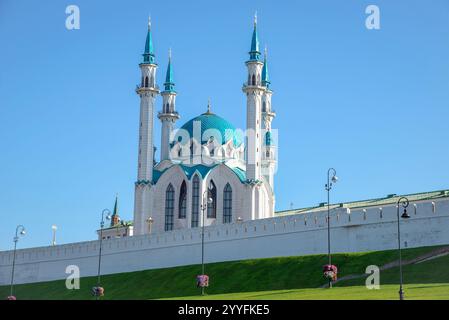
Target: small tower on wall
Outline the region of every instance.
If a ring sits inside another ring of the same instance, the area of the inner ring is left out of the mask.
[[[173,74],[171,62],[171,50],[169,50],[169,58],[164,86],[164,90],[161,93],[163,99],[162,106],[162,111],[158,113],[158,117],[161,122],[161,161],[165,160],[169,160],[170,154],[170,141],[172,133],[174,129],[175,123],[180,117],[175,108],[176,104],[176,97],[175,84],[173,78]]]
[[[116,196],[113,212],[112,216],[111,217],[111,222],[110,227],[112,227],[117,226],[120,222],[120,218],[118,212],[118,196]]]
[[[264,58],[264,63],[262,71],[262,84],[265,88],[262,98],[262,134],[263,138],[261,147],[262,151],[262,173],[271,186],[272,190],[274,190],[274,173],[276,165],[276,158],[275,145],[273,144],[272,135],[271,124],[276,114],[272,108],[271,105],[272,90],[270,88],[271,81],[269,80],[267,54],[267,50],[265,47]]]
[[[157,63],[156,65],[151,30],[151,22],[149,18],[148,24],[148,28],[143,57],[143,62],[139,64],[141,72],[141,82],[136,91],[140,98],[140,112],[138,154],[138,166],[137,181],[135,185],[134,223],[137,234],[143,233],[145,223],[144,220],[145,209],[144,204],[148,204],[149,192],[153,179],[154,153],[153,130],[153,118],[154,114],[155,100],[159,92],[156,82],[156,77]]]

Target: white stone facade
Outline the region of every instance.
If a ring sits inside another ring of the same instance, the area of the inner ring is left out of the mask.
[[[275,115],[271,110],[271,101],[272,91],[268,87],[266,71],[266,59],[261,62],[255,22],[250,54],[250,58],[246,63],[249,80],[242,86],[246,97],[247,120],[245,133],[236,129],[226,120],[213,113],[209,102],[207,111],[176,129],[175,125],[180,116],[176,107],[176,94],[170,51],[162,99],[162,109],[157,115],[161,122],[161,157],[159,163],[153,163],[153,109],[156,97],[159,92],[155,83],[156,63],[147,63],[139,64],[142,71],[142,84],[137,90],[141,100],[141,119],[140,124],[138,177],[135,190],[134,230],[136,235],[202,226],[214,225],[272,217],[275,209],[274,178],[276,163],[275,146],[265,146],[265,132],[271,131],[271,123]],[[148,56],[154,62],[155,57],[152,50],[151,33],[149,28],[144,57]],[[213,204],[207,205],[209,198]],[[245,138],[239,136],[240,131]]]

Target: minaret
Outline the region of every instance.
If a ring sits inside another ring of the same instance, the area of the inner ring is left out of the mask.
[[[262,134],[263,136],[261,148],[263,150],[262,159],[262,170],[263,174],[269,183],[272,189],[274,189],[274,172],[276,164],[275,152],[273,142],[272,140],[271,123],[273,119],[276,115],[274,111],[272,110],[271,105],[272,90],[270,88],[271,83],[269,79],[268,69],[267,54],[267,48],[265,48],[264,57],[264,63],[262,71],[262,84],[265,88],[262,98]]]
[[[151,23],[149,19],[148,24],[148,29],[143,57],[143,62],[139,64],[141,71],[141,84],[137,87],[136,91],[140,98],[139,144],[138,157],[138,169],[137,180],[135,184],[134,223],[135,234],[142,234],[146,232],[146,220],[150,214],[151,202],[150,192],[153,181],[154,153],[153,130],[153,116],[155,104],[155,100],[159,92],[156,82],[156,72],[157,66],[155,59],[151,30]]]
[[[141,85],[135,90],[140,97],[140,114],[139,137],[138,168],[138,173],[137,182],[150,183],[152,182],[154,145],[153,140],[153,113],[156,96],[158,95],[159,91],[156,82],[156,73],[157,65],[155,62],[155,58],[151,32],[151,22],[149,18],[148,25],[148,29],[145,46],[145,51],[143,55],[143,62],[139,64],[141,71]]]
[[[169,58],[166,75],[166,79],[164,85],[164,89],[161,93],[163,100],[162,107],[162,111],[158,113],[158,117],[161,121],[161,161],[169,159],[170,149],[170,143],[171,135],[173,131],[175,123],[179,118],[179,115],[176,111],[175,104],[176,106],[176,97],[177,93],[174,89],[175,85],[173,78],[173,73],[171,63],[171,50],[169,50]]]
[[[247,126],[246,149],[246,174],[249,181],[259,181],[261,177],[261,114],[262,96],[265,91],[265,87],[262,86],[261,79],[262,68],[264,64],[260,60],[259,42],[257,32],[257,15],[254,16],[254,28],[253,32],[250,53],[249,51],[250,59],[246,63],[248,71],[248,81],[243,87],[243,91],[247,97]]]

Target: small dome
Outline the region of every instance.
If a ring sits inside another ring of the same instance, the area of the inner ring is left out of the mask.
[[[207,142],[209,140],[203,137],[203,133],[209,129],[215,129],[219,131],[223,140],[222,143],[223,145],[232,139],[235,147],[241,146],[243,140],[241,130],[237,131],[235,127],[228,121],[210,112],[207,112],[190,120],[183,125],[181,129],[188,131],[190,137],[193,138],[193,128],[194,122],[199,121],[201,124],[201,132],[202,144]]]

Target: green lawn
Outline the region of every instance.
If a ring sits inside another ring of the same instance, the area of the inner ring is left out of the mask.
[[[369,290],[364,286],[337,287],[330,289],[301,289],[279,290],[251,292],[211,295],[168,298],[174,300],[199,300],[203,299],[208,300],[298,300],[398,300],[398,285],[382,285],[379,290]],[[408,285],[404,286],[405,300],[449,300],[449,283],[443,283],[441,284],[424,284]]]
[[[394,299],[397,295],[397,285],[390,286],[385,284],[398,284],[398,272],[397,268],[381,272],[381,290],[368,290],[363,287],[364,279],[357,279],[338,283],[332,291],[316,288],[326,283],[322,276],[322,265],[326,264],[327,259],[326,255],[309,255],[309,256],[246,260],[241,261],[206,264],[206,272],[210,277],[210,286],[207,290],[208,298],[269,299]],[[178,267],[102,276],[102,285],[105,289],[105,299],[154,299],[180,297],[194,298],[200,292],[195,286],[195,278],[201,269],[199,265]],[[449,255],[418,264],[404,267],[404,281],[407,285],[407,298],[449,299],[449,274],[447,270]],[[95,285],[96,277],[81,278],[81,290],[67,290],[63,280],[40,283],[17,285],[15,293],[18,299],[92,299],[90,288]],[[380,266],[397,259],[397,250],[333,255],[333,261],[339,268],[339,276],[364,273],[366,266],[374,264]],[[403,250],[403,258],[407,260],[432,250],[437,247],[423,247]],[[8,295],[9,287],[0,287],[0,297]]]

